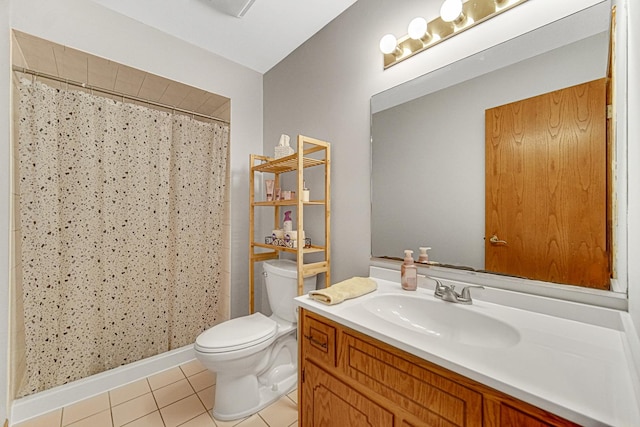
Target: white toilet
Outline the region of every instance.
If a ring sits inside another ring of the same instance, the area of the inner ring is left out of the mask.
[[[273,313],[269,318],[260,313],[232,319],[212,327],[198,336],[194,345],[197,359],[208,369],[217,375],[213,414],[216,419],[224,421],[242,418],[257,412],[293,389],[297,386],[297,342],[296,338],[297,316],[293,300],[297,295],[297,268],[295,262],[287,260],[272,260],[263,263],[264,274],[269,303]],[[304,279],[304,293],[316,289],[316,275]]]

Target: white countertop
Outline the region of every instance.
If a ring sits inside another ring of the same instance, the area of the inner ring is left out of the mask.
[[[420,288],[415,292],[402,291],[399,283],[372,277],[378,284],[377,291],[330,307],[304,296],[296,298],[297,305],[400,349],[567,419],[585,426],[640,426],[639,398],[634,389],[637,376],[633,370],[623,328],[610,325],[610,320],[605,327],[474,299],[473,306],[456,305],[468,310],[473,310],[511,325],[520,332],[520,341],[509,348],[488,348],[462,344],[396,325],[381,319],[363,307],[361,303],[376,295],[387,294],[412,294],[422,298],[429,298],[445,304],[452,304],[434,299],[432,289]],[[603,317],[612,318],[610,309]],[[628,315],[621,311],[620,316]]]

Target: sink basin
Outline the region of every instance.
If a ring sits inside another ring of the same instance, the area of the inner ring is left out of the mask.
[[[515,328],[501,321],[475,311],[468,306],[462,306],[452,303],[417,296],[399,295],[383,295],[375,295],[363,302],[363,308],[383,320],[402,327],[433,337],[449,340],[471,346],[489,348],[503,348],[510,347],[518,343],[520,339],[520,334]]]

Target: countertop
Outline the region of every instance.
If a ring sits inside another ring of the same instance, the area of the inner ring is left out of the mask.
[[[385,321],[364,308],[362,303],[368,299],[381,294],[412,294],[422,298],[429,298],[444,304],[453,304],[433,298],[433,290],[421,287],[415,292],[403,291],[397,282],[371,277],[378,283],[378,289],[372,293],[331,306],[317,302],[306,296],[296,298],[297,305],[381,341],[567,419],[585,426],[640,426],[639,398],[635,389],[637,378],[632,362],[622,322],[606,322],[605,326],[583,322],[475,299],[471,306],[457,305],[467,310],[473,310],[511,325],[520,333],[520,341],[509,348],[490,348],[463,344],[432,336]],[[604,317],[611,318],[612,314],[609,309]],[[629,315],[620,311],[619,316]]]

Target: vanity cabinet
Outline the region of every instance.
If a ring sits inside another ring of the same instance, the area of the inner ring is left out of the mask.
[[[300,309],[299,366],[299,422],[302,427],[339,426],[402,426],[406,427],[447,426],[513,426],[524,427],[551,426],[574,426],[577,425],[462,376],[331,321],[308,310]]]
[[[394,426],[394,414],[377,403],[343,382],[320,367],[313,362],[309,362],[305,368],[305,384],[303,391],[302,403],[299,407],[301,412],[305,414],[303,419],[299,417],[302,426],[343,427],[350,426]]]

